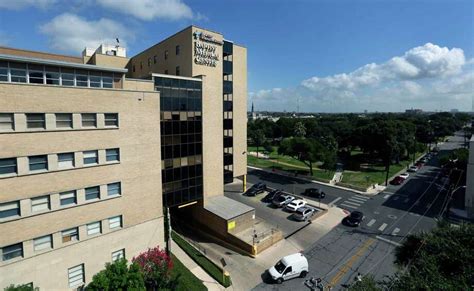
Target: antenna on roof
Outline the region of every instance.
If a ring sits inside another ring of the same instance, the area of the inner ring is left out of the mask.
[[[118,36],[116,39],[116,44],[117,42],[116,47],[118,47],[120,46],[120,42]]]

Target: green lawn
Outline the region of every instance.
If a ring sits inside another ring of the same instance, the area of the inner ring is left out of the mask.
[[[203,291],[207,290],[204,284],[173,255],[172,254],[173,268],[171,274],[172,279],[177,280],[177,287],[173,290],[182,291],[194,290],[197,291]]]
[[[307,166],[303,164],[305,167],[286,165],[288,164],[282,164],[276,161],[261,159],[247,155],[247,161],[248,165],[257,167],[270,169],[273,168],[280,170],[291,172],[298,172],[298,174],[304,174],[309,175],[309,170]],[[329,171],[318,169],[320,168],[313,167],[313,177],[317,179],[326,181],[327,182],[332,179],[334,175],[334,171]]]
[[[172,232],[171,235],[173,240],[204,270],[212,277],[217,281],[223,286],[227,288],[232,284],[230,276],[223,276],[223,270],[212,262],[200,252],[191,245],[189,243],[174,232]],[[188,290],[194,290],[193,288]]]

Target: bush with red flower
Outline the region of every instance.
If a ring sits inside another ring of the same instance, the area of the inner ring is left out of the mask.
[[[172,289],[174,283],[171,277],[171,271],[173,267],[173,263],[170,256],[166,252],[165,250],[161,250],[157,245],[157,247],[148,249],[148,250],[133,258],[132,262],[136,264],[140,267],[146,286],[148,290],[165,289]]]

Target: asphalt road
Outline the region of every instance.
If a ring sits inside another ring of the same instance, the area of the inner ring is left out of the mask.
[[[309,274],[307,278],[312,276],[322,278],[325,286],[329,285],[333,286],[333,290],[344,290],[347,285],[353,283],[357,273],[372,275],[378,280],[394,273],[395,269],[393,252],[395,247],[409,234],[431,229],[436,225],[436,220],[442,213],[447,192],[444,186],[447,181],[443,178],[437,165],[437,157],[463,145],[463,139],[461,135],[450,138],[449,142],[439,145],[440,153],[416,173],[412,174],[404,184],[399,186],[388,186],[386,190],[371,198],[348,191],[336,189],[322,189],[328,193],[328,202],[338,199],[334,204],[349,211],[357,210],[363,212],[365,217],[360,227],[352,229],[341,224],[304,251],[309,261]],[[253,290],[310,290],[304,284],[305,279],[293,279],[278,285],[266,282],[259,285]],[[261,179],[268,184],[272,183],[279,185],[280,176],[272,178]],[[290,191],[295,181],[278,187]],[[306,183],[297,183],[298,186],[311,187]]]

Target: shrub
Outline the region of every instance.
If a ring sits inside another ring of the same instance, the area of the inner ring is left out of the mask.
[[[153,290],[158,289],[173,289],[173,286],[175,283],[171,278],[170,274],[173,267],[173,263],[170,257],[165,251],[160,249],[159,247],[154,247],[156,248],[152,248],[132,259],[133,262],[138,265],[143,275],[146,287]]]
[[[140,268],[137,264],[133,263],[128,268],[126,259],[121,259],[111,263],[106,263],[105,269],[94,275],[92,281],[86,288],[86,290],[145,290],[145,285],[143,277]]]

